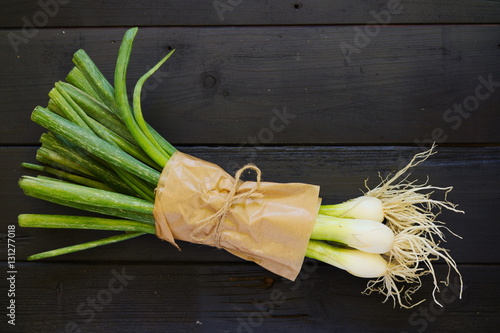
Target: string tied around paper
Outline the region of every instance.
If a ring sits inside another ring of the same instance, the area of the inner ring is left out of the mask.
[[[261,182],[261,170],[256,166],[252,164],[247,164],[236,172],[232,188],[228,194],[224,203],[219,210],[210,216],[197,222],[197,226],[191,233],[191,238],[197,241],[203,242],[214,234],[215,243],[214,246],[220,249],[221,226],[222,222],[234,203],[239,200],[248,198],[261,196],[261,194],[255,192],[259,189]],[[245,170],[253,170],[256,174],[256,180],[255,185],[249,191],[238,194],[238,190],[243,183],[240,179]],[[204,237],[197,236],[208,224],[214,224],[213,230],[213,234],[211,233]]]

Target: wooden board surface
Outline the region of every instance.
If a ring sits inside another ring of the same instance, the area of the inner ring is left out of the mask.
[[[257,163],[268,181],[320,184],[324,202],[338,202],[360,194],[367,177],[371,186],[378,184],[378,171],[383,177],[399,168],[432,141],[439,142],[438,153],[413,172],[412,177],[440,186],[455,186],[449,197],[467,214],[443,213],[440,217],[462,240],[447,233],[447,244],[464,277],[464,299],[457,299],[456,275],[437,297],[443,308],[431,303],[432,285],[428,277],[415,299],[428,298],[427,302],[409,310],[394,308],[379,295],[360,295],[367,281],[308,259],[297,281],[292,284],[257,266],[217,249],[181,242],[182,253],[151,235],[104,247],[39,262],[26,262],[27,255],[109,235],[105,232],[16,228],[16,327],[7,323],[10,282],[5,278],[0,281],[1,332],[471,332],[496,332],[500,326],[497,282],[500,275],[500,221],[497,208],[500,197],[500,5],[498,1],[467,0],[463,1],[289,1],[177,0],[129,1],[5,0],[0,5],[0,208],[3,214],[0,224],[0,256],[5,277],[9,278],[7,260],[8,225],[15,225],[18,213],[80,213],[69,209],[24,196],[16,184],[22,174],[33,174],[19,167],[20,162],[33,162],[42,128],[30,121],[30,113],[36,105],[46,105],[50,88],[72,68],[71,55],[81,47],[87,51],[108,78],[112,78],[120,41],[127,27],[140,26],[129,70],[129,87],[164,55],[175,47],[174,57],[146,84],[143,107],[147,120],[182,151],[218,164],[231,172],[249,162]],[[438,278],[446,277],[446,267],[437,263]]]
[[[279,135],[257,137],[259,144],[411,144],[415,142],[484,143],[499,142],[500,133],[496,124],[500,123],[500,113],[496,112],[500,99],[500,75],[499,26],[393,26],[384,28],[376,38],[346,60],[340,45],[345,42],[355,46],[356,27],[281,27],[203,28],[141,28],[136,42],[128,76],[132,84],[171,48],[179,49],[172,58],[145,87],[144,107],[147,119],[174,144],[239,144],[250,141],[249,136],[257,136],[262,128],[268,128],[277,111],[290,115]],[[30,112],[37,104],[46,105],[53,83],[64,78],[72,67],[71,56],[77,49],[84,48],[108,78],[112,78],[120,40],[125,29],[44,29],[27,44],[20,45],[17,54],[10,48],[7,36],[12,30],[0,31],[0,49],[6,50],[1,60],[5,67],[0,87],[0,98],[3,102],[2,122],[4,127],[0,141],[5,144],[32,144],[37,142],[40,132],[36,125],[28,121]]]
[[[224,0],[185,0],[120,1],[116,0],[95,2],[91,1],[79,1],[57,0],[58,5],[47,6],[49,13],[53,12],[46,24],[47,27],[75,27],[114,26],[185,26],[260,25],[291,25],[346,24],[364,24],[371,21],[394,24],[449,23],[498,23],[500,19],[500,6],[497,1],[471,0],[454,1],[450,0],[434,1],[415,0],[411,1],[394,1],[376,0],[372,1],[354,0],[325,1],[319,0],[300,1],[286,0],[256,0],[250,1],[236,0],[232,1]],[[38,11],[43,10],[38,0],[4,0],[4,9],[0,14],[0,22],[3,27],[16,28],[24,24],[22,17],[32,19]],[[42,3],[53,3],[53,1],[47,0]],[[392,13],[384,13],[390,9]]]
[[[367,296],[361,294],[366,285],[366,280],[353,277],[335,268],[307,261],[296,282],[286,281],[254,265],[229,263],[187,264],[175,264],[119,263],[94,265],[70,263],[64,264],[39,264],[19,265],[18,305],[19,317],[17,331],[10,328],[2,332],[78,332],[153,332],[364,332],[493,332],[500,324],[497,314],[500,310],[497,299],[491,292],[496,289],[499,272],[498,267],[475,265],[462,267],[465,289],[463,299],[459,299],[459,281],[455,279],[436,296],[443,308],[428,302],[409,310],[396,308],[389,301],[382,305],[383,297],[375,295]],[[425,279],[426,285],[415,297],[419,299],[431,297],[430,281]],[[438,274],[446,274],[444,267],[438,267]]]

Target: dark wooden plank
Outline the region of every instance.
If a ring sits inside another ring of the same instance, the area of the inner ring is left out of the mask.
[[[163,135],[176,144],[244,144],[252,140],[259,144],[346,144],[408,143],[433,140],[450,143],[500,142],[500,113],[496,112],[500,99],[498,91],[500,79],[499,25],[486,26],[395,26],[386,28],[364,48],[350,57],[351,63],[346,62],[340,47],[342,42],[353,43],[356,34],[354,27],[196,28],[146,28],[139,32],[128,76],[135,81],[170,48],[179,49],[172,59],[147,86],[144,108],[147,117]],[[85,48],[108,78],[112,76],[118,45],[125,29],[44,29],[15,55],[5,36],[12,31],[0,30],[0,49],[6,49],[0,59],[4,67],[0,88],[0,98],[3,102],[1,144],[29,144],[37,141],[41,129],[29,121],[30,111],[38,104],[45,105],[53,82],[63,79],[71,67],[71,56],[79,48]],[[275,113],[284,111],[292,115],[282,123]]]
[[[275,1],[261,0],[246,1],[210,0],[130,1],[105,1],[31,0],[4,0],[0,13],[0,27],[19,28],[26,24],[23,18],[32,24],[41,27],[77,26],[82,27],[111,26],[153,26],[259,25],[316,24],[364,24],[370,21],[395,24],[428,23],[496,23],[500,21],[500,8],[498,2],[477,0],[455,1],[448,0],[431,2],[422,0],[414,1],[390,1],[384,0],[370,1],[354,0],[326,1],[318,0],[302,1],[280,0]]]
[[[462,270],[465,286],[464,296],[461,300],[456,296],[458,281],[454,280],[437,297],[444,307],[440,307],[428,301],[410,310],[395,308],[389,303],[381,304],[382,298],[377,295],[368,296],[360,294],[367,280],[354,277],[335,268],[308,262],[296,282],[288,282],[253,265],[232,264],[184,265],[161,264],[157,265],[124,263],[111,265],[53,264],[19,264],[16,279],[16,327],[10,327],[4,318],[1,324],[2,332],[81,332],[120,332],[351,332],[495,332],[500,324],[498,316],[500,309],[498,301],[499,293],[497,286],[500,266],[463,266]],[[429,297],[432,291],[430,280],[426,279],[416,298]],[[446,274],[444,267],[439,267],[438,274]],[[116,275],[127,276],[121,281],[116,279]],[[2,278],[2,290],[8,286]],[[2,305],[7,300],[3,296]]]
[[[378,184],[377,172],[384,175],[404,166],[415,152],[421,151],[418,147],[270,147],[264,148],[210,147],[180,147],[183,151],[220,165],[231,173],[248,162],[254,162],[262,169],[264,180],[280,182],[302,182],[320,185],[324,204],[338,202],[360,195],[364,187],[364,181],[367,177],[371,186]],[[449,198],[460,206],[467,214],[444,213],[441,217],[453,231],[463,236],[462,240],[449,235],[446,247],[451,250],[455,259],[461,263],[500,263],[500,254],[497,250],[497,240],[500,230],[497,205],[500,199],[500,147],[439,147],[439,152],[413,172],[412,177],[424,181],[429,174],[431,184],[438,186],[455,186]],[[183,244],[181,252],[176,251],[173,247],[152,235],[105,247],[52,259],[56,261],[69,260],[100,261],[104,260],[195,261],[199,262],[240,261],[223,251],[198,245]],[[35,148],[12,147],[0,149],[0,182],[3,186],[0,191],[0,209],[3,215],[0,225],[0,232],[5,233],[8,224],[16,224],[18,213],[76,214],[80,212],[24,196],[17,186],[17,180],[23,174],[30,173],[18,167],[21,162],[34,160]],[[18,228],[18,258],[23,261],[28,255],[109,235],[104,232]]]

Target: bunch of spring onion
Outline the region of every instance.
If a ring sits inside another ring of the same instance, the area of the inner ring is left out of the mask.
[[[103,217],[27,214],[19,215],[19,225],[25,227],[86,229],[117,231],[121,233],[107,238],[32,255],[29,260],[43,259],[122,241],[146,234],[155,234],[155,222],[153,216],[154,193],[161,171],[176,149],[150,126],[143,118],[141,107],[141,89],[146,80],[172,55],[173,51],[137,81],[130,105],[126,87],[126,73],[137,28],[126,31],[119,51],[113,85],[108,81],[86,53],[82,50],[77,51],[72,59],[75,65],[64,82],[58,82],[50,92],[47,107],[36,106],[31,119],[48,130],[40,139],[42,145],[35,156],[40,164],[23,163],[24,167],[42,172],[51,176],[25,176],[18,182],[25,194],[54,203],[104,215]],[[431,261],[440,258],[456,270],[455,263],[446,250],[440,247],[436,239],[444,239],[435,219],[441,208],[457,211],[449,201],[437,201],[430,198],[430,193],[435,190],[449,190],[422,184],[409,183],[404,175],[412,167],[426,159],[432,152],[432,148],[427,152],[416,155],[409,165],[389,179],[383,179],[381,184],[361,197],[340,204],[321,206],[307,251],[306,256],[317,259],[345,270],[357,276],[376,279],[369,281],[366,292],[378,291],[404,307],[421,284],[420,276],[431,273],[437,291],[438,285]]]

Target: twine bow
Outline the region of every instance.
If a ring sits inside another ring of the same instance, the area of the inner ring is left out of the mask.
[[[259,188],[261,181],[261,170],[256,166],[252,164],[248,164],[237,171],[235,175],[233,186],[228,194],[224,204],[217,212],[210,216],[197,222],[197,227],[191,232],[191,238],[196,241],[203,242],[215,233],[215,245],[217,248],[221,248],[220,244],[221,230],[221,223],[230,210],[232,205],[238,200],[253,197],[260,195],[255,193]],[[254,170],[256,173],[256,184],[247,192],[236,194],[243,183],[240,179],[242,173],[247,170]],[[206,226],[213,223],[214,223],[213,232],[204,237],[197,236]]]

